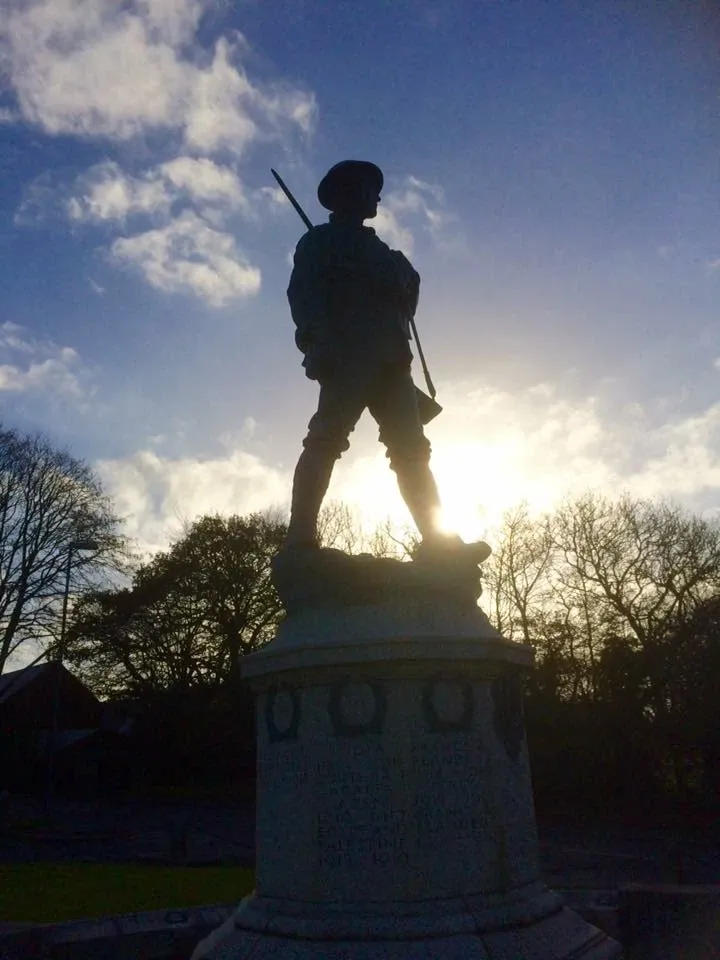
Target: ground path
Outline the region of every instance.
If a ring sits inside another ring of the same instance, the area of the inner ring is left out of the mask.
[[[31,798],[11,798],[0,822],[0,862],[65,861],[225,864],[254,865],[254,812],[251,804],[196,802],[156,802],[133,800],[55,801],[47,813],[41,801]],[[720,883],[720,827],[675,829],[597,824],[571,825],[545,822],[539,819],[543,876],[550,886],[562,889],[612,890],[625,882]]]

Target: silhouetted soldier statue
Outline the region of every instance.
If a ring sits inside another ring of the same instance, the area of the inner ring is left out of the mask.
[[[319,408],[311,420],[294,476],[291,513],[287,542],[289,548],[317,548],[317,518],[335,463],[349,447],[349,436],[366,407],[376,421],[402,496],[423,539],[422,551],[466,550],[479,563],[491,553],[487,544],[465,544],[457,537],[442,533],[438,525],[440,502],[436,483],[430,468],[430,445],[424,433],[411,371],[409,318],[415,314],[419,291],[420,277],[403,253],[390,249],[364,221],[375,217],[383,184],[383,172],[371,162],[348,160],[333,166],[319,184],[317,196],[322,206],[331,211],[328,223],[311,228],[298,242],[291,279],[287,293],[296,330],[296,344],[303,353],[306,375],[320,384]]]

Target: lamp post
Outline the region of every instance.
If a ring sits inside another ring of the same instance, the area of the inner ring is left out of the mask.
[[[65,576],[65,584],[63,596],[60,637],[56,659],[61,664],[63,660],[65,649],[65,640],[71,571],[72,571],[72,557],[75,552],[91,551],[95,551],[99,549],[99,544],[93,540],[87,539],[72,541],[67,548],[67,558]]]
[[[58,728],[62,664],[64,656],[68,606],[73,554],[78,552],[99,550],[99,545],[96,541],[89,539],[71,541],[67,547],[67,555],[59,642],[55,659],[56,665],[53,692],[52,719],[50,739],[48,746],[46,790],[45,802],[47,807],[54,791],[55,756]]]

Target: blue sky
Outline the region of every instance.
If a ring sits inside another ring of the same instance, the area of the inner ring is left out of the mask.
[[[95,465],[142,549],[162,547],[193,516],[209,510],[242,511],[287,503],[292,470],[317,389],[303,377],[285,297],[292,251],[303,227],[270,180],[269,166],[278,167],[315,221],[326,215],[314,199],[317,181],[334,162],[349,157],[372,159],[385,170],[386,186],[376,228],[391,245],[405,250],[423,277],[418,323],[445,413],[428,430],[449,518],[467,535],[490,535],[501,510],[525,498],[539,510],[585,488],[672,498],[712,514],[720,507],[720,332],[716,315],[720,280],[720,17],[705,3],[536,0],[413,2],[289,0],[0,0],[0,283],[0,401],[4,424],[45,434]],[[368,524],[387,515],[406,520],[372,423],[361,423],[330,491],[363,511]]]

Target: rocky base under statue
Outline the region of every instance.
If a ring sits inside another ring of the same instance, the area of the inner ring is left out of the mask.
[[[257,692],[258,763],[256,888],[226,924],[198,946],[192,960],[263,960],[270,957],[309,960],[519,960],[607,960],[620,956],[620,946],[569,910],[542,882],[522,710],[521,673],[532,665],[531,648],[502,639],[478,607],[479,571],[474,563],[398,563],[320,551],[305,565],[286,553],[276,561],[275,581],[289,613],[273,643],[245,660],[244,672]]]
[[[437,552],[425,552],[413,563],[387,558],[377,558],[369,554],[350,555],[340,550],[329,548],[295,550],[291,548],[282,550],[273,560],[273,582],[288,614],[292,615],[304,609],[324,610],[391,603],[443,601],[453,598],[461,605],[474,604],[481,593],[481,577],[479,566],[490,554],[490,548],[483,541],[443,551],[439,560]]]

